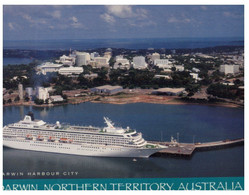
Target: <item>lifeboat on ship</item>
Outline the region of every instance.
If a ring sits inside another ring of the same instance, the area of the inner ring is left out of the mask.
[[[69,139],[67,138],[60,138],[59,142],[62,143],[68,143],[69,141]]]
[[[37,137],[37,141],[44,141],[44,137],[39,135]]]
[[[55,142],[55,138],[51,136],[50,136],[48,140],[48,142]]]
[[[32,135],[28,134],[27,134],[25,139],[28,140],[33,140],[33,139]]]

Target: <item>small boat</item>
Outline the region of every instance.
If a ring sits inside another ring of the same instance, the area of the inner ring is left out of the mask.
[[[55,142],[55,138],[50,136],[48,140],[48,142]]]
[[[37,140],[38,141],[44,141],[44,138],[42,136],[38,135]]]
[[[62,143],[68,143],[69,142],[68,138],[60,138],[59,142]]]
[[[28,136],[27,134],[25,139],[28,140],[33,140],[33,139],[32,135],[28,134]]]
[[[138,161],[134,158],[133,161],[134,162]]]

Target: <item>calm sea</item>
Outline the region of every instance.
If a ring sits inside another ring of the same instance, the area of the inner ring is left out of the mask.
[[[121,105],[87,103],[83,103],[78,105],[69,105],[46,108],[40,108],[24,106],[3,107],[3,119],[4,125],[21,120],[30,109],[34,112],[36,118],[50,123],[54,123],[58,120],[61,122],[79,125],[85,125],[104,126],[103,117],[106,116],[113,120],[117,126],[129,127],[143,133],[144,138],[148,140],[158,140],[169,141],[171,136],[177,137],[179,133],[179,142],[204,142],[240,138],[244,137],[244,109],[219,107],[199,105],[170,105],[148,104],[141,103]],[[147,159],[139,159],[135,162],[129,158],[114,158],[92,157],[77,156],[26,151],[4,148],[3,155],[3,165],[4,173],[11,172],[22,172],[25,176],[9,177],[5,178],[114,178],[129,178],[152,177],[209,177],[244,176],[244,146],[237,146],[224,149],[196,152],[190,158],[168,156],[160,157],[151,157]],[[27,176],[27,172],[59,172],[60,176]],[[78,172],[78,174],[63,176],[63,172]]]
[[[136,49],[159,48],[171,49],[188,48],[200,48],[209,47],[230,45],[231,46],[244,46],[244,38],[237,37],[227,38],[221,37],[219,38],[158,38],[136,39],[83,39],[61,40],[25,40],[21,41],[5,40],[3,42],[4,49],[19,49],[42,50],[66,50],[73,49],[78,50],[100,48],[115,48]]]
[[[17,65],[24,64],[28,64],[33,61],[33,59],[27,58],[3,58],[3,64],[4,66],[9,65]]]

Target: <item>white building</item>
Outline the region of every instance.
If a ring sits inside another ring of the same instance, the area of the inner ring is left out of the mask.
[[[44,101],[49,98],[49,96],[48,89],[43,87],[37,87],[36,92],[37,90],[37,95],[35,96],[39,99]]]
[[[168,65],[169,64],[169,60],[167,59],[155,59],[154,61],[154,65],[158,65],[159,64],[164,65]]]
[[[63,96],[57,95],[53,96],[50,96],[50,100],[53,102],[62,102],[64,99],[61,97]]]
[[[150,56],[151,61],[154,62],[155,60],[160,59],[160,54],[155,52],[156,53],[154,53],[151,55]]]
[[[41,73],[45,75],[49,72],[49,73],[54,72],[58,72],[59,70],[63,65],[61,64],[57,64],[49,62],[45,62],[47,63],[43,63],[43,64],[38,66],[37,68]]]
[[[133,67],[136,69],[143,69],[147,68],[148,65],[145,61],[145,57],[141,56],[137,56],[133,58]]]
[[[196,72],[200,72],[200,70],[194,67],[193,66],[192,71]]]
[[[101,67],[109,67],[109,59],[105,57],[97,57],[93,60],[96,62],[96,67],[100,68]]]
[[[168,75],[155,75],[154,78],[160,79],[161,78],[166,79],[170,79],[172,78]]]
[[[85,52],[77,52],[76,55],[76,65],[78,66],[87,65],[88,63],[89,60],[90,62],[90,54]]]
[[[32,99],[33,95],[33,88],[32,87],[28,87],[25,89],[26,95],[27,97],[31,99]]]
[[[98,74],[97,73],[94,73],[90,74],[86,74],[85,73],[84,78],[91,80],[98,77]]]
[[[200,79],[198,73],[190,73],[190,75],[195,81],[196,82],[201,80],[201,77]]]
[[[112,56],[112,52],[108,51],[107,51],[104,53],[104,57],[108,59],[108,62]]]
[[[64,56],[61,56],[59,60],[56,60],[56,62],[61,63],[64,65],[67,65],[71,66],[75,64],[75,57],[70,55],[71,56],[62,55]]]
[[[163,64],[157,64],[156,66],[160,68],[166,69],[170,69],[174,66],[173,65]]]
[[[179,72],[184,71],[184,66],[182,65],[176,65],[174,66],[176,69],[176,71],[181,71]]]
[[[23,100],[23,85],[22,84],[18,84],[18,92],[20,100]]]
[[[73,74],[78,75],[82,73],[83,73],[83,67],[74,67],[70,66],[72,67],[64,67],[59,69],[59,74],[64,75],[71,75]]]
[[[93,60],[97,57],[99,57],[99,53],[95,52],[91,53],[90,56],[91,60]]]
[[[118,56],[116,56],[116,61],[113,68],[116,69],[120,68],[121,69],[129,69],[130,67],[130,63],[128,59],[122,57],[124,56],[120,55]]]
[[[227,74],[234,74],[239,72],[239,65],[221,65],[220,68],[220,72]]]

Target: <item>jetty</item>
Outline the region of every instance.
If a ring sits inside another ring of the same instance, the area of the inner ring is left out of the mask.
[[[163,150],[159,151],[158,154],[167,154],[176,155],[191,156],[194,151],[200,149],[198,150],[205,149],[210,149],[223,147],[227,147],[237,145],[244,144],[244,138],[240,138],[242,139],[227,140],[211,142],[199,143],[201,142],[195,143],[179,143],[175,140],[173,139],[172,138],[170,142],[149,141],[148,142],[150,143],[162,145],[163,145],[168,147]]]

